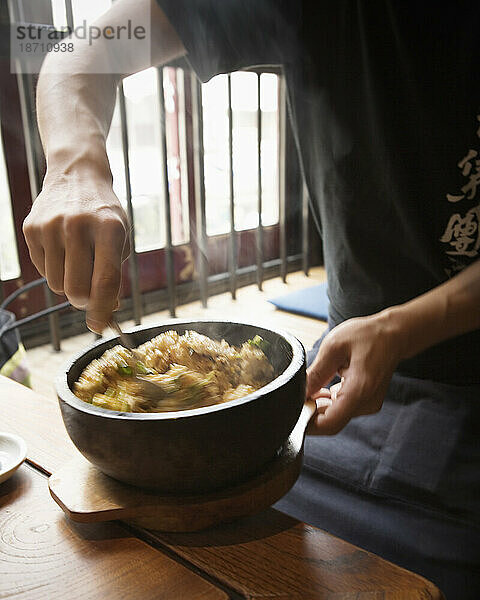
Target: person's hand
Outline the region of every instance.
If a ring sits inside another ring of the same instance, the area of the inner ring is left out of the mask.
[[[24,222],[23,229],[32,261],[40,274],[46,277],[49,286],[56,294],[64,293],[73,306],[87,311],[87,324],[91,330],[100,333],[111,318],[112,312],[118,307],[118,298],[121,281],[121,264],[129,254],[128,222],[125,213],[109,182],[90,173],[81,176],[77,173],[50,178],[47,174],[42,191],[35,201],[29,214]]]
[[[402,355],[397,329],[390,319],[389,312],[385,311],[369,317],[356,318],[348,320],[336,327],[324,338],[314,362],[307,371],[307,397],[317,400],[317,412],[311,420],[307,432],[311,435],[332,435],[337,433],[349,422],[352,417],[377,413],[380,409],[393,372]],[[329,383],[337,373],[341,377],[341,381],[327,389],[323,387]]]

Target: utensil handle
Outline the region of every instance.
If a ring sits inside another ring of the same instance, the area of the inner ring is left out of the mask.
[[[305,431],[311,419],[317,411],[317,406],[315,401],[308,398],[305,402],[299,419],[299,423],[304,431]]]
[[[291,438],[298,447],[298,451],[303,446],[305,433],[309,422],[314,415],[317,409],[316,402],[310,399],[307,399],[304,404],[301,413],[297,422],[291,434]]]
[[[109,324],[110,328],[118,335],[123,346],[124,346],[132,352],[134,348],[130,340],[126,334],[122,330],[120,326],[116,320],[113,317]]]

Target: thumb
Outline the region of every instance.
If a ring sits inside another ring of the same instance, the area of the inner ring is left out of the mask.
[[[327,335],[322,343],[314,361],[307,371],[307,398],[311,397],[318,392],[331,381],[338,371],[345,364],[345,352],[343,347],[332,343]]]

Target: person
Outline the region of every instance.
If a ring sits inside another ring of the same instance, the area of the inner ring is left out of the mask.
[[[281,65],[286,79],[289,114],[312,207],[322,235],[330,301],[329,332],[308,356],[307,395],[320,401],[306,440],[303,475],[277,507],[432,579],[449,598],[480,598],[480,440],[480,143],[479,81],[475,61],[479,54],[480,4],[472,1],[439,4],[392,0],[324,2],[301,0],[161,0],[152,3],[152,64],[158,65],[184,55],[200,79],[254,65]],[[40,75],[37,94],[38,123],[48,165],[43,188],[25,222],[24,232],[34,264],[55,292],[64,293],[76,307],[86,309],[89,328],[100,332],[118,303],[121,261],[128,255],[127,220],[113,191],[105,144],[114,105],[116,87],[121,77],[150,66],[133,55],[117,58],[123,65],[122,75],[90,75],[88,67],[100,51],[108,56],[108,43],[80,46],[74,56],[49,56],[46,62],[63,61],[63,74],[50,69]],[[99,25],[122,23],[148,0],[119,0],[99,20]]]

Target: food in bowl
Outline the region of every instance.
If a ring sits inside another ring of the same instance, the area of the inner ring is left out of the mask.
[[[189,329],[182,335],[171,329],[138,346],[134,354],[120,344],[105,351],[100,358],[94,359],[82,372],[73,387],[74,394],[82,400],[96,406],[122,412],[166,412],[192,409],[226,402],[243,397],[263,387],[274,379],[274,370],[264,352],[266,343],[258,334],[238,347],[228,344],[225,340],[217,341]],[[156,383],[158,387],[158,394],[148,396],[137,376]]]

